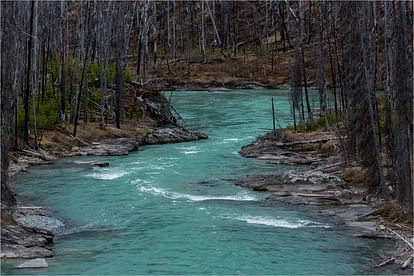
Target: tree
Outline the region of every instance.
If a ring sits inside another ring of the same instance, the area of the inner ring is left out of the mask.
[[[385,81],[385,122],[386,144],[387,148],[392,164],[392,181],[395,188],[397,200],[409,211],[411,217],[413,217],[413,179],[412,175],[413,155],[413,113],[412,48],[412,20],[409,19],[409,10],[408,3],[402,2],[385,2],[384,7],[384,19],[385,23],[384,30],[385,52],[384,59],[386,80]]]
[[[317,4],[318,8],[319,30],[319,58],[318,73],[318,77],[317,81],[319,90],[320,116],[325,118],[325,124],[327,128],[326,107],[326,102],[325,79],[325,41],[325,37],[324,18],[326,18],[326,5],[323,1],[318,1]]]
[[[27,61],[26,82],[26,86],[24,100],[24,140],[27,144],[28,143],[29,137],[29,111],[30,107],[29,105],[30,101],[31,87],[31,76],[32,62],[33,34],[34,14],[35,4],[35,0],[33,0],[29,3],[31,3],[30,14],[30,22],[28,43],[27,52]]]
[[[18,69],[16,65],[19,63],[14,58],[17,57],[17,49],[20,42],[17,37],[17,31],[16,33],[17,24],[15,16],[17,13],[20,3],[16,2],[1,2],[1,42],[1,112],[0,116],[1,130],[1,200],[1,214],[2,218],[9,214],[13,209],[16,203],[15,197],[8,184],[9,151],[10,145],[10,135],[12,132],[13,113],[11,109],[11,100],[13,97],[14,85],[16,78]]]
[[[360,2],[358,6],[359,16],[358,24],[361,35],[360,37],[362,54],[362,64],[364,75],[364,82],[366,85],[365,91],[363,93],[363,102],[365,103],[368,114],[368,123],[366,129],[362,131],[366,138],[364,142],[368,142],[368,147],[365,147],[363,156],[369,168],[368,173],[370,177],[368,180],[372,189],[382,190],[383,195],[385,200],[389,200],[389,191],[385,183],[380,146],[377,134],[377,130],[375,122],[376,113],[375,106],[376,97],[375,90],[376,92],[375,74],[377,65],[374,61],[375,49],[374,31],[375,31],[373,19],[373,7],[372,2]]]

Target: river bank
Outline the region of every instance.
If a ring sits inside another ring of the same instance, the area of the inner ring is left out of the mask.
[[[395,241],[395,249],[393,254],[383,256],[382,260],[378,261],[377,267],[388,265],[393,265],[397,268],[413,270],[412,240],[413,242],[412,221],[406,218],[401,209],[394,202],[386,203],[370,194],[364,182],[365,169],[355,160],[345,162],[341,152],[345,143],[344,138],[336,131],[316,131],[305,133],[297,133],[289,129],[279,129],[259,137],[252,143],[242,147],[240,153],[243,157],[265,160],[271,164],[280,164],[299,165],[304,167],[298,169],[278,174],[262,175],[247,175],[236,180],[235,184],[252,190],[272,193],[264,200],[269,204],[280,204],[288,206],[302,206],[307,209],[311,209],[324,216],[328,217],[338,225],[343,226],[347,234],[363,238],[374,239],[391,239]]]
[[[12,179],[27,171],[32,167],[52,165],[61,158],[76,156],[119,156],[126,155],[142,146],[147,145],[188,142],[209,138],[206,134],[184,128],[176,123],[176,119],[168,105],[167,99],[160,93],[156,94],[151,90],[151,96],[146,98],[144,92],[144,101],[140,108],[148,114],[142,121],[125,123],[121,130],[110,124],[103,126],[99,123],[80,124],[77,137],[72,136],[72,127],[63,125],[56,126],[54,130],[46,130],[42,133],[42,137],[37,149],[24,146],[17,150],[13,150],[9,153],[10,157],[9,176]],[[0,258],[21,258],[28,259],[52,257],[54,253],[51,246],[55,234],[64,227],[63,222],[50,216],[42,206],[35,206],[17,195],[17,205],[13,214],[7,217],[2,217],[1,226],[1,253]],[[98,162],[85,162],[80,165],[87,167],[106,167],[111,165],[105,161]],[[31,265],[37,265],[36,261]]]
[[[68,271],[78,274],[120,273],[190,273],[199,274],[214,271],[220,274],[229,274],[237,270],[244,274],[260,273],[270,274],[275,271],[285,274],[302,274],[307,271],[351,274],[356,272],[360,275],[366,266],[372,274],[376,271],[373,267],[379,254],[371,255],[371,246],[383,244],[374,240],[338,234],[338,228],[332,224],[340,220],[328,215],[326,221],[318,211],[324,205],[290,205],[280,202],[266,200],[267,195],[248,191],[233,185],[234,180],[247,174],[259,175],[292,169],[292,165],[268,164],[269,160],[244,158],[238,154],[239,148],[271,125],[271,114],[268,109],[269,97],[274,95],[285,109],[277,112],[282,127],[291,123],[287,91],[254,91],[244,90],[231,93],[214,93],[195,92],[190,97],[185,93],[174,95],[174,104],[186,120],[186,125],[209,132],[208,140],[179,145],[148,146],[137,152],[121,157],[88,158],[84,161],[74,160],[78,167],[62,166],[57,169],[33,170],[28,177],[16,185],[20,194],[32,198],[31,191],[35,190],[41,195],[34,200],[59,212],[57,217],[68,218],[76,223],[68,222],[69,234],[59,235],[55,239],[56,257],[47,261],[50,266],[45,273],[58,274]],[[105,166],[105,160],[109,160],[109,168],[91,167],[95,165]],[[189,266],[175,265],[182,259]],[[84,152],[80,144],[74,152]],[[251,92],[256,92],[255,100],[251,99]],[[258,253],[261,258],[250,258]],[[229,262],[236,264],[228,267]],[[246,117],[246,113],[255,115]],[[160,241],[154,246],[154,240]],[[88,132],[99,132],[94,129]],[[72,153],[72,147],[67,152]],[[303,164],[294,167],[307,166]]]

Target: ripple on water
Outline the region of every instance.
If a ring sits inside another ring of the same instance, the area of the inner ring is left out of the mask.
[[[139,191],[145,193],[149,193],[156,196],[160,196],[171,199],[186,199],[192,201],[202,201],[217,200],[240,201],[257,201],[257,198],[244,192],[241,192],[235,195],[217,196],[212,196],[194,195],[183,193],[176,192],[161,188],[152,186],[151,185],[147,186],[141,185],[146,182],[139,180],[132,181],[135,182]]]
[[[119,171],[113,172],[105,171],[103,172],[97,172],[89,174],[87,176],[95,179],[104,180],[111,180],[116,179],[128,174],[127,172],[123,171]]]
[[[300,219],[294,220],[294,221],[283,218],[278,218],[259,216],[237,216],[233,217],[229,216],[225,216],[224,218],[238,220],[247,222],[249,224],[253,224],[262,225],[281,228],[289,228],[294,229],[306,227],[316,227],[327,228],[331,227],[330,225],[316,222],[308,220]]]

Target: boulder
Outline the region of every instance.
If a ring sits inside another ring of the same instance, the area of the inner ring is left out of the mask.
[[[362,183],[365,179],[365,170],[361,167],[349,167],[351,168],[347,168],[344,170],[343,179],[348,182],[353,183]]]
[[[109,166],[109,162],[105,161],[95,161],[97,162],[92,162],[90,165],[93,167],[107,167]]]
[[[333,153],[335,148],[334,143],[332,141],[328,141],[324,143],[323,143],[320,148],[320,151],[322,154],[329,155]]]
[[[192,131],[178,127],[173,128],[159,128],[155,129],[151,132],[146,135],[143,140],[143,144],[151,145],[152,144],[159,144],[176,143],[181,142],[194,141],[202,139],[206,139],[209,137],[205,134],[200,132]]]
[[[23,263],[15,267],[15,268],[19,269],[32,268],[47,268],[48,266],[48,264],[45,259],[41,258],[35,258],[37,259],[30,260]]]
[[[44,230],[49,231],[53,233],[55,233],[63,228],[64,226],[63,222],[54,218],[49,217],[45,216],[35,215],[26,215],[15,219],[18,223],[26,227],[29,227],[38,230]]]
[[[0,258],[28,258],[49,257],[53,257],[54,255],[53,251],[49,249],[40,246],[26,247],[22,245],[14,244],[2,244],[2,250],[1,248]]]

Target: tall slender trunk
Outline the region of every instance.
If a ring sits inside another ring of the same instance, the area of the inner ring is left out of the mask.
[[[65,120],[65,15],[66,17],[65,2],[61,0],[61,19],[60,17],[61,23],[61,29],[60,40],[61,38],[60,45],[60,66],[61,64],[60,73],[60,93],[61,93],[60,97],[61,101],[60,106],[60,120],[64,122]]]
[[[29,109],[31,89],[31,81],[32,59],[33,37],[33,32],[34,16],[34,12],[35,0],[32,0],[31,3],[30,21],[29,34],[30,34],[28,42],[27,55],[27,64],[26,83],[26,87],[24,99],[24,139],[25,143],[28,143],[29,137]]]
[[[361,43],[363,63],[366,85],[366,91],[365,95],[367,104],[369,124],[368,127],[371,133],[372,145],[372,153],[373,162],[372,166],[374,166],[379,181],[377,189],[382,190],[382,193],[385,200],[389,200],[389,192],[385,182],[378,137],[376,134],[375,113],[374,107],[375,93],[375,78],[374,74],[375,70],[374,58],[373,56],[374,44],[373,31],[371,27],[373,27],[372,20],[372,3],[361,3],[359,23],[359,27],[361,32]]]
[[[306,104],[308,116],[307,120],[308,119],[313,125],[313,115],[312,110],[310,106],[309,96],[308,89],[307,81],[306,68],[305,58],[303,41],[304,29],[304,13],[303,0],[299,0],[300,12],[300,43],[301,63],[303,82],[305,94]]]

